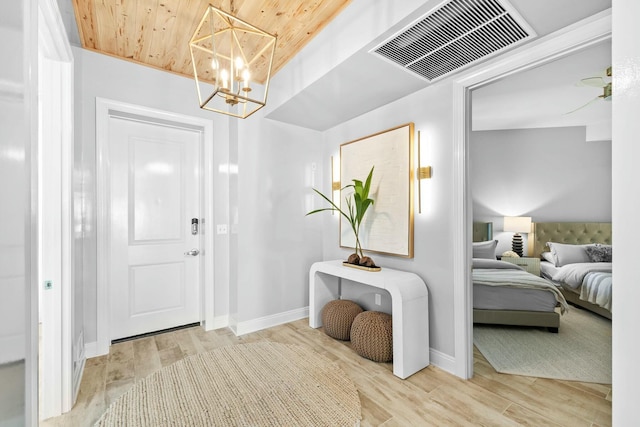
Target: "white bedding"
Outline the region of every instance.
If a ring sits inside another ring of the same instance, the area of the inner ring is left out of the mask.
[[[474,284],[489,286],[500,286],[512,288],[527,289],[535,289],[550,292],[555,298],[561,309],[561,313],[564,313],[568,307],[564,297],[557,287],[542,278],[521,270],[499,269],[474,269],[472,275]]]
[[[608,262],[599,262],[597,263],[580,263],[568,264],[558,268],[557,272],[553,275],[552,279],[553,281],[565,283],[574,289],[576,289],[581,286],[586,275],[591,272],[612,272],[612,263]]]
[[[605,272],[591,272],[586,275],[580,290],[580,299],[587,301],[611,311],[612,307],[612,274]]]
[[[552,312],[558,304],[554,294],[545,290],[531,289],[523,289],[507,287],[489,286],[478,284],[473,284],[473,308],[487,310],[512,310],[533,311]]]
[[[551,280],[555,283],[578,294],[580,299],[602,307],[610,311],[612,310],[612,264],[608,262],[567,264],[561,267],[556,267],[551,263],[543,261],[540,263],[542,276]]]
[[[540,262],[540,268],[541,276],[546,279],[551,280],[552,280],[553,275],[558,271],[558,267],[557,267],[552,263],[544,260]]]
[[[560,305],[562,314],[567,310],[567,303],[560,291],[546,280],[522,270],[519,266],[506,262],[491,260],[474,260],[473,264],[474,302],[474,308],[482,308],[542,311],[553,311],[556,305]]]

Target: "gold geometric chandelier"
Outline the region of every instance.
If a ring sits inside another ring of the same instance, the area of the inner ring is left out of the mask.
[[[266,105],[272,65],[276,43],[276,37],[209,4],[189,43],[200,108],[244,119]]]

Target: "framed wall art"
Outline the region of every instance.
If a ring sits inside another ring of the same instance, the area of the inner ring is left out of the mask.
[[[342,144],[340,148],[340,167],[341,187],[353,183],[353,179],[365,181],[371,168],[374,167],[370,195],[374,202],[365,215],[360,230],[360,240],[364,251],[413,258],[413,155],[414,123],[409,123],[404,125]],[[340,225],[340,247],[355,248],[355,238],[349,224],[345,218],[341,216]],[[352,190],[344,189],[341,195],[340,208],[346,211],[345,197]]]

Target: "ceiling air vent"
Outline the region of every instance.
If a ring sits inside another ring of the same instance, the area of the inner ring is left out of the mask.
[[[535,32],[521,17],[506,0],[452,0],[444,3],[390,39],[371,51],[431,82],[516,45],[535,36]]]

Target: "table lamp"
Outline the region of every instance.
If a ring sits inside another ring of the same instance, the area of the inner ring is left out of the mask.
[[[512,243],[512,250],[516,253],[521,257],[523,256],[523,243],[521,235],[518,233],[528,233],[531,231],[531,227],[532,221],[531,217],[504,217],[504,228],[503,228],[505,232],[514,232]]]

